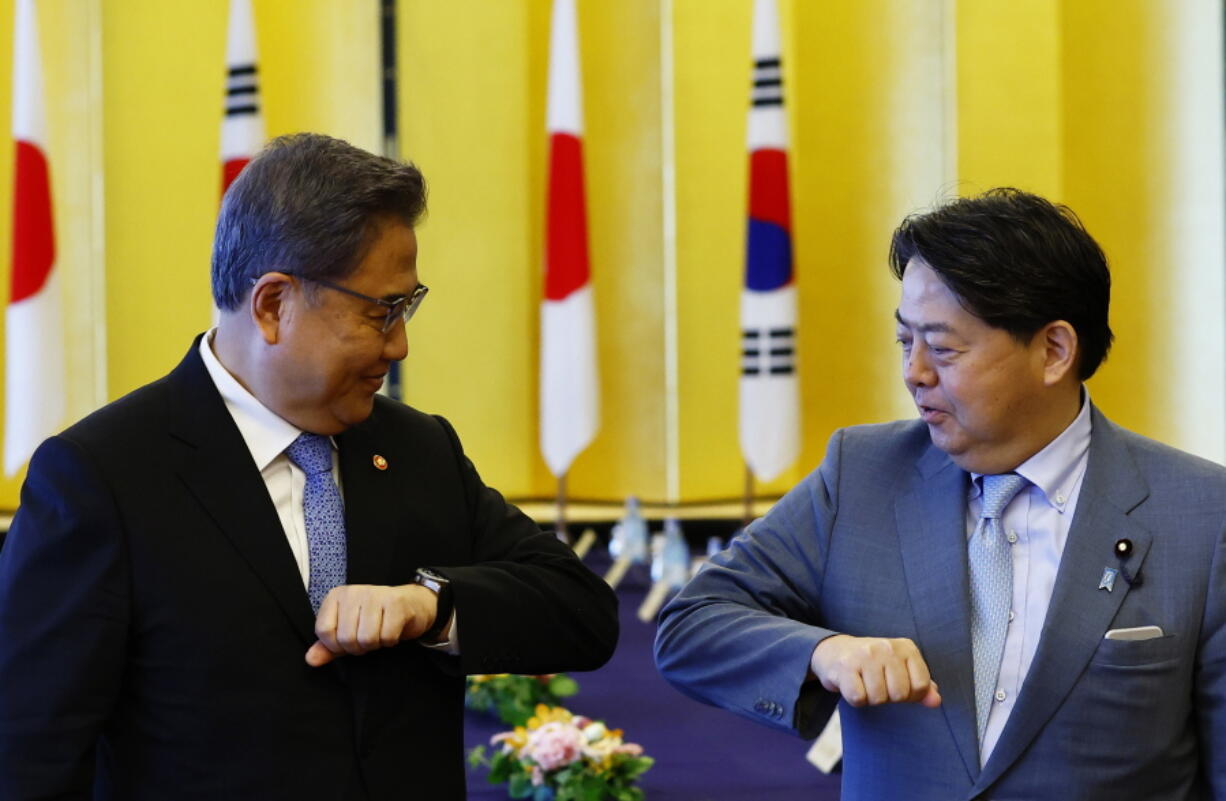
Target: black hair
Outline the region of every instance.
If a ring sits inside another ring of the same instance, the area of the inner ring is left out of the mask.
[[[1005,330],[1021,342],[1027,342],[1050,321],[1065,320],[1075,329],[1079,341],[1078,368],[1080,380],[1091,377],[1106,357],[1114,337],[1109,326],[1110,273],[1104,253],[1070,208],[1014,188],[995,188],[975,197],[955,199],[930,211],[907,216],[891,237],[889,261],[892,273],[900,280],[912,258],[918,258],[931,268],[968,311],[994,327]]]
[[[414,227],[426,208],[426,186],[417,167],[367,152],[338,139],[315,133],[300,133],[274,138],[240,173],[224,195],[216,229],[212,259],[212,288],[215,304],[224,311],[238,308],[256,278],[275,269],[310,279],[338,280],[350,275],[362,260],[378,226],[389,219]]]

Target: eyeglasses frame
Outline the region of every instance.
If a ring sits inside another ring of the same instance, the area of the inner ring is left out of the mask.
[[[429,290],[428,286],[419,283],[411,294],[388,300],[367,295],[324,279],[286,272],[285,274],[306,281],[318,284],[322,286],[389,309],[381,331],[385,334],[392,330],[398,317],[403,318],[403,324],[407,324],[417,311]],[[257,283],[253,278],[252,283]],[[397,307],[401,307],[398,312]]]

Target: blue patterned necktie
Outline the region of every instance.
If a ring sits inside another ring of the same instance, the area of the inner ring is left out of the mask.
[[[343,504],[340,493],[332,474],[332,445],[327,437],[303,432],[285,451],[288,458],[306,473],[303,507],[309,550],[309,574],[308,593],[313,609],[317,613],[324,598],[331,589],[346,583],[346,535]]]
[[[999,673],[1007,631],[1013,591],[1011,550],[1000,519],[1005,508],[1028,482],[1016,473],[983,476],[982,514],[968,546],[974,679],[979,742],[982,742]]]

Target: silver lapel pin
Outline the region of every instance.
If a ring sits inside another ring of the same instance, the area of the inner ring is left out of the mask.
[[[1110,567],[1105,567],[1097,589],[1101,590],[1105,588],[1108,592],[1112,592],[1116,578],[1118,574],[1118,570]]]

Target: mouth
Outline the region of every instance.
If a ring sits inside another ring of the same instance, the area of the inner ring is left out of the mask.
[[[920,417],[925,423],[932,424],[938,423],[949,415],[947,411],[938,408],[924,405],[917,402],[917,407]]]
[[[386,373],[373,376],[365,376],[361,379],[364,384],[376,392],[382,388],[386,374]]]

